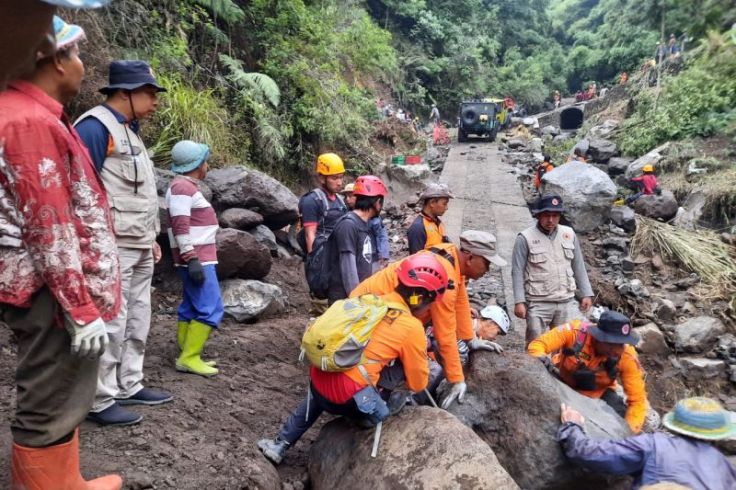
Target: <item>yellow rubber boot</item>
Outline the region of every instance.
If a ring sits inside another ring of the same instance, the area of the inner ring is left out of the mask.
[[[194,319],[189,325],[182,352],[176,363],[176,369],[179,371],[192,373],[207,377],[213,376],[219,373],[218,369],[207,365],[200,356],[206,342],[213,328]]]
[[[177,322],[177,338],[178,344],[180,351],[183,351],[189,327],[190,322],[182,321],[181,320]],[[216,361],[212,360],[202,360],[205,364],[211,367],[215,367],[217,365]]]
[[[86,482],[79,471],[79,445],[77,428],[71,441],[66,443],[42,448],[32,448],[13,444],[12,455],[12,490],[50,489],[79,490],[121,490],[123,481],[119,475],[108,475]]]

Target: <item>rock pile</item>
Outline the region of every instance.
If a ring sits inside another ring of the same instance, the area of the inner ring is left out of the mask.
[[[289,300],[278,287],[257,281],[267,276],[271,270],[274,258],[280,256],[291,257],[294,251],[287,233],[278,229],[298,220],[298,198],[280,182],[259,171],[237,166],[212,170],[204,181],[199,183],[201,192],[215,207],[221,228],[217,233],[218,263],[216,270],[221,283],[226,313],[240,321],[247,321],[261,315],[268,315],[284,311]],[[165,208],[164,197],[174,173],[156,168],[156,184],[159,195],[159,214],[162,224],[162,236],[158,237],[166,257],[157,268],[157,274],[170,277],[173,272],[166,229],[168,225],[168,214]],[[165,286],[178,288],[178,281],[165,279],[160,282]],[[279,231],[280,241],[272,230]]]

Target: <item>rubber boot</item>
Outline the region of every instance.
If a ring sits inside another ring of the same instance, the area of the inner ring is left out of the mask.
[[[183,351],[189,327],[190,322],[180,320],[177,323],[177,338],[178,344],[180,351]],[[214,367],[218,364],[213,360],[202,360],[207,366]]]
[[[213,376],[219,373],[218,369],[209,366],[202,360],[200,356],[206,342],[212,330],[210,326],[194,320],[189,323],[189,327],[182,352],[176,363],[176,369],[179,371],[192,373],[207,377]]]
[[[12,451],[12,490],[38,490],[54,488],[68,490],[120,490],[122,486],[122,478],[117,475],[108,475],[86,482],[81,475],[79,468],[79,450],[78,429],[76,429],[72,440],[66,443],[42,448],[33,448],[21,446],[14,443]]]

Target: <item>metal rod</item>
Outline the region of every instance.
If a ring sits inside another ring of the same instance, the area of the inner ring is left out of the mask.
[[[380,421],[377,425],[375,431],[373,445],[371,455],[372,458],[376,458],[377,456],[378,451],[378,447],[380,439],[382,426],[382,421]]]
[[[424,392],[428,398],[434,408],[439,408],[437,404],[428,390],[425,387]]]

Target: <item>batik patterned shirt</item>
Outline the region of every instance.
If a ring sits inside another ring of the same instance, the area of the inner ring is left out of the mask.
[[[14,82],[0,96],[0,303],[29,308],[34,294],[44,286],[48,287],[64,312],[75,322],[82,325],[101,317],[105,321],[113,319],[119,313],[121,296],[119,262],[106,196],[86,149],[63,111],[63,106],[33,84],[26,82]]]

